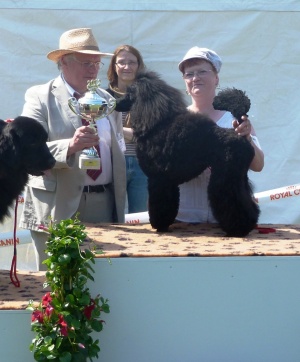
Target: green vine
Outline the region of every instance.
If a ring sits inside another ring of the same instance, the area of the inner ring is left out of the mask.
[[[108,300],[99,295],[94,298],[91,297],[87,284],[88,280],[94,281],[92,264],[95,264],[94,253],[88,249],[80,250],[86,237],[85,226],[81,225],[77,217],[73,219],[64,220],[57,224],[51,223],[49,228],[43,228],[50,234],[46,246],[46,253],[50,257],[43,262],[47,266],[45,288],[50,288],[51,291],[45,294],[37,307],[31,300],[27,309],[32,311],[31,322],[31,330],[35,332],[35,337],[30,345],[30,349],[34,354],[35,361],[84,362],[98,356],[100,351],[99,340],[93,340],[90,334],[94,331],[98,332],[102,331],[104,322],[101,318],[101,313],[109,313]]]

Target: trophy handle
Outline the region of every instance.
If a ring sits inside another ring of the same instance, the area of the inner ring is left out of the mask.
[[[73,112],[74,113],[79,116],[81,116],[78,110],[78,102],[76,98],[74,97],[72,97],[68,99],[68,104],[70,108]]]
[[[114,110],[116,106],[116,99],[113,97],[112,97],[108,100],[107,105],[107,111],[106,115],[107,115],[111,114]]]

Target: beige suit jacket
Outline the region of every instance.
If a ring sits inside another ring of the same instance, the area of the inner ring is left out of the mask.
[[[67,153],[69,142],[77,128],[81,126],[81,119],[70,110],[68,103],[70,96],[61,76],[45,84],[34,86],[28,89],[25,95],[25,103],[22,114],[24,116],[32,117],[42,124],[48,133],[48,146],[56,161],[55,167],[51,170],[50,175],[37,177],[31,176],[25,190],[25,198],[24,207],[20,222],[20,227],[38,231],[39,225],[48,223],[50,216],[53,221],[57,221],[73,217],[78,208],[87,171],[79,169],[78,164],[79,152],[67,158]],[[126,168],[124,155],[120,148],[116,136],[117,132],[123,134],[122,129],[117,129],[116,123],[110,120],[111,128],[111,148],[113,171],[113,184],[115,199],[115,222],[124,222],[124,218],[126,191]],[[98,94],[107,100],[110,96],[105,90],[99,89]]]

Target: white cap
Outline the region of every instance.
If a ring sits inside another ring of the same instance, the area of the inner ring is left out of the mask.
[[[218,54],[212,50],[206,48],[202,48],[195,46],[188,50],[181,62],[178,65],[179,69],[183,74],[183,64],[186,60],[193,59],[203,59],[211,63],[217,72],[218,74],[221,68],[222,62],[222,61]]]

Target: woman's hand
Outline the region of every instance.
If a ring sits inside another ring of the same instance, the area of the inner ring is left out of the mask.
[[[240,125],[236,119],[235,119],[232,124],[235,130],[235,131],[238,135],[246,137],[250,142],[251,140],[251,132],[253,135],[253,129],[251,124],[250,121],[247,116],[242,116],[243,121]]]

